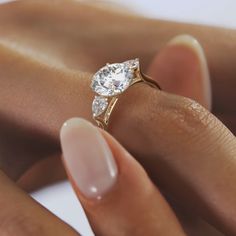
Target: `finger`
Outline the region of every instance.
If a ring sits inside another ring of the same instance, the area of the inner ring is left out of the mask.
[[[197,103],[189,99],[164,93],[141,86],[128,91],[125,99],[121,100],[113,114],[113,118],[110,129],[123,144],[125,140],[123,133],[125,129],[132,142],[126,143],[127,148],[138,157],[138,159],[144,166],[155,182],[177,199],[181,203],[213,224],[217,228],[231,235],[235,235],[236,231],[235,227],[236,223],[236,196],[235,182],[236,176],[236,162],[235,158],[236,152],[235,136],[215,117],[205,109]],[[123,123],[122,130],[116,129]],[[130,101],[135,96],[135,102]],[[122,109],[122,116],[118,116]],[[137,110],[136,104],[138,104],[139,110]],[[127,122],[128,125],[123,125]]]
[[[196,39],[190,36],[186,35],[180,35],[171,40],[157,55],[153,60],[149,68],[147,73],[154,79],[158,81],[164,91],[191,98],[195,100],[208,109],[211,109],[211,88],[208,68],[205,56],[203,50],[201,46]]]
[[[1,149],[3,154],[1,158],[1,165],[6,173],[16,178],[35,160],[46,156],[50,154],[54,154],[60,151],[57,147],[57,139],[59,127],[64,120],[72,116],[82,116],[89,119],[90,115],[90,105],[92,101],[92,94],[89,90],[89,80],[83,79],[85,76],[66,70],[55,69],[51,64],[47,65],[44,64],[36,58],[29,57],[29,55],[2,46],[0,47],[1,61],[1,78],[0,82],[1,98],[0,102],[1,106]],[[137,88],[133,89],[138,92],[135,96],[127,94],[124,98],[125,104],[121,101],[116,110],[120,112],[112,114],[111,128],[116,137],[132,151],[136,150],[137,157],[147,156],[147,162],[150,155],[154,153],[158,145],[154,144],[150,142],[143,145],[148,139],[144,138],[149,133],[141,131],[145,118],[150,125],[154,124],[145,115],[149,114],[143,106],[143,100],[150,104],[150,114],[154,114],[153,107],[159,107],[159,104],[153,104],[155,96],[148,88]],[[153,127],[143,127],[143,130],[152,130]],[[25,94],[25,89],[30,83],[30,89]],[[136,119],[142,119],[137,127]],[[12,61],[14,61],[14,70],[11,69]],[[159,136],[154,134],[153,141]],[[128,130],[125,136],[122,130]],[[161,134],[162,128],[163,127],[158,127]],[[164,111],[168,111],[166,104]],[[166,99],[159,99],[159,102],[163,101]],[[161,136],[160,141],[164,141]],[[135,107],[140,109],[134,110]],[[18,157],[15,150],[17,150]]]
[[[229,113],[225,113],[221,114],[217,114],[218,119],[220,119],[231,131],[235,136],[236,134],[236,113],[228,114]]]
[[[0,30],[1,38],[11,42],[15,46],[22,48],[26,48],[28,52],[38,54],[41,58],[56,62],[69,68],[88,70],[94,71],[102,65],[111,61],[123,61],[128,58],[139,56],[147,67],[155,51],[159,51],[163,44],[165,44],[169,38],[179,34],[187,33],[196,36],[203,43],[209,62],[212,80],[214,101],[213,108],[217,113],[228,112],[235,113],[235,106],[230,102],[235,99],[234,89],[236,85],[234,60],[235,62],[235,43],[236,35],[234,30],[186,24],[180,24],[172,22],[158,21],[149,20],[141,17],[125,14],[119,14],[113,11],[109,11],[76,1],[60,0],[60,5],[50,1],[17,1],[7,4],[3,4],[0,8]],[[91,20],[97,23],[91,25]],[[122,23],[124,27],[119,27]],[[58,25],[62,26],[58,30]],[[213,43],[212,38],[216,38]],[[124,42],[126,46],[124,51]]]
[[[0,167],[7,175],[16,180],[27,170],[38,161],[50,157],[60,155],[60,149],[58,137],[60,127],[64,120],[72,116],[76,116],[80,115],[90,119],[90,105],[92,102],[92,93],[89,89],[89,77],[80,71],[76,72],[64,69],[59,69],[49,63],[47,64],[38,58],[21,51],[5,46],[0,43],[0,92],[1,96],[0,103],[0,127],[1,131],[0,136],[1,147]],[[14,62],[14,70],[11,68]]]
[[[66,0],[57,0],[58,4],[47,1],[26,1],[18,1],[0,6],[0,28],[1,42],[11,46],[25,51],[29,54],[35,55],[43,60],[61,67],[94,72],[102,65],[112,60],[117,61],[123,61],[126,57],[141,55],[144,60],[148,61],[153,53],[153,47],[142,49],[144,48],[140,47],[147,38],[143,33],[146,28],[145,21],[140,17],[126,14],[96,7],[94,4],[89,4]],[[125,31],[120,27],[120,21],[124,21],[127,28]],[[110,27],[109,21],[113,22],[114,27],[112,31],[108,28]],[[117,48],[124,48],[123,42],[125,41],[127,46],[124,51]],[[139,35],[134,42],[134,35]],[[91,21],[96,21],[96,24],[91,24]],[[129,28],[130,36],[126,33]],[[133,26],[139,24],[139,28]],[[118,38],[119,36],[119,40],[112,40]],[[99,53],[100,57],[96,57]],[[27,23],[32,21],[32,24]],[[60,29],[57,28],[60,24]]]
[[[106,133],[99,130],[83,119],[73,118],[65,123],[61,131],[61,141],[65,166],[70,179],[91,223],[96,235],[154,235],[184,235],[184,234],[175,216],[165,200],[151,182],[142,168],[113,138]]]
[[[78,234],[69,226],[56,217],[51,213],[37,203],[31,198],[27,195],[21,190],[2,173],[4,172],[0,172],[0,205],[1,209],[0,214],[0,235],[8,236],[15,236],[13,235],[22,236],[50,236],[55,235],[62,236],[66,235],[71,236],[78,236]]]
[[[25,191],[28,192],[32,192],[43,187],[47,185],[50,185],[56,182],[58,182],[66,179],[66,175],[60,156],[62,156],[58,154],[58,155],[47,158],[40,160],[33,165],[17,180],[17,184]]]
[[[208,69],[206,59],[202,48],[196,39],[188,35],[179,35],[171,40],[154,58],[151,63],[147,72],[148,75],[159,83],[164,91],[191,98],[203,105],[208,109],[211,109],[211,88]],[[174,204],[176,216],[181,219],[186,232],[190,233],[190,235],[218,235],[214,229],[210,225],[206,223],[195,214],[181,210],[176,210],[176,204],[169,198],[168,200],[170,204]]]
[[[58,130],[64,120],[72,116],[82,116],[88,119],[91,118],[90,104],[92,103],[92,93],[89,89],[89,76],[85,77],[84,74],[71,72],[67,70],[55,69],[51,64],[46,65],[41,61],[17,51],[1,45],[0,49],[1,59],[0,67],[1,85],[0,87],[1,95],[0,105],[1,109],[1,150],[3,154],[0,160],[3,168],[6,172],[12,176],[19,176],[36,158],[41,158],[53,153],[61,152],[57,145]],[[165,150],[169,150],[168,142],[175,147],[180,147],[173,137],[181,135],[177,131],[186,126],[191,119],[184,119],[189,113],[189,109],[184,100],[163,93],[157,93],[144,86],[135,86],[135,88],[130,90],[123,96],[112,115],[110,130],[115,136],[147,166],[149,161],[154,161],[153,155],[160,152],[160,156],[164,156]],[[164,178],[163,180],[163,174],[168,173],[168,169],[163,166],[158,173],[160,178],[159,180],[164,185],[170,185],[170,193],[174,186]],[[182,182],[174,177],[177,186],[182,186]],[[172,132],[171,130],[175,125],[179,128]],[[185,201],[188,199],[186,196],[181,200]],[[11,65],[14,60],[14,71]],[[147,160],[140,159],[145,155]],[[28,145],[30,143],[37,143],[37,145]],[[190,206],[196,206],[193,201]],[[160,124],[154,128],[153,124]],[[30,83],[30,88],[25,92]],[[20,165],[16,164],[21,160]],[[160,159],[164,163],[167,161]],[[178,108],[177,104],[182,105]],[[158,143],[154,140],[159,139]],[[127,131],[124,136],[124,130]],[[178,175],[178,171],[174,174]],[[143,101],[146,101],[145,106]],[[186,131],[189,129],[182,129]],[[17,150],[18,157],[15,150]]]

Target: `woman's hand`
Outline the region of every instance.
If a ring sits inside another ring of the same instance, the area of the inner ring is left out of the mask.
[[[185,235],[175,215],[164,198],[154,185],[138,162],[126,151],[110,136],[106,133],[101,131],[82,119],[74,119],[67,123],[63,128],[61,134],[65,160],[68,168],[68,172],[74,184],[77,193],[86,211],[96,235],[145,235],[181,236]],[[21,190],[1,172],[0,175],[0,203],[1,207],[0,216],[0,234],[6,236],[11,236],[15,235],[20,236],[78,236],[79,234],[44,208],[35,202]]]
[[[199,27],[158,22],[112,13],[106,14],[102,11],[82,5],[77,9],[74,4],[51,5],[47,3],[33,4],[19,2],[4,6],[0,10],[1,33],[0,54],[1,98],[0,102],[1,120],[1,153],[1,168],[16,180],[34,163],[46,157],[60,155],[58,136],[60,126],[68,117],[78,116],[91,119],[90,109],[93,95],[89,89],[89,79],[92,72],[105,62],[113,60],[121,61],[127,58],[139,56],[144,59],[145,69],[156,79],[160,81],[165,71],[159,73],[164,64],[164,58],[151,62],[151,57],[170,36],[184,31],[198,35],[207,51],[213,82],[213,110],[222,116],[224,121],[231,115],[229,126],[233,131],[235,126],[234,120],[235,108],[234,104],[235,72],[233,63],[235,56],[230,43],[223,40],[229,31],[217,29],[210,29],[211,34],[223,35],[210,44],[208,29],[202,31]],[[234,233],[233,215],[229,215],[233,209],[235,196],[233,185],[235,163],[234,158],[234,136],[215,118],[200,106],[191,100],[181,97],[155,91],[147,87],[135,86],[124,96],[111,121],[110,131],[146,167],[153,179],[167,194],[178,200],[178,204],[188,205],[188,209],[196,209],[194,215],[200,216],[226,232]],[[161,84],[164,90],[193,98],[209,109],[210,102],[204,92],[199,96],[173,91],[163,80]],[[131,34],[124,33],[124,27],[118,27],[122,21]],[[162,27],[168,27],[171,35],[161,32]],[[92,15],[95,15],[97,24],[91,27]],[[174,72],[167,81],[171,84],[175,79]],[[229,187],[224,190],[221,181],[227,181]],[[212,207],[209,196],[217,196]],[[177,54],[172,49],[169,58]],[[110,22],[117,26],[111,31]],[[181,66],[179,77],[185,72]],[[214,142],[220,150],[214,151]],[[58,22],[65,23],[57,28]],[[231,38],[236,34],[231,30]],[[197,94],[204,90],[201,86]],[[41,17],[44,11],[46,19]],[[181,186],[185,186],[184,190],[180,191]],[[210,128],[216,125],[219,129]],[[196,87],[190,85],[190,90]],[[64,18],[60,17],[64,11]],[[99,59],[94,55],[101,55]],[[175,30],[171,30],[174,24]],[[231,221],[226,219],[232,217]]]
[[[35,2],[25,1],[14,2],[0,6],[0,19],[1,93],[1,118],[2,122],[1,133],[2,150],[4,158],[0,165],[10,176],[17,180],[32,164],[44,158],[59,155],[58,134],[59,127],[64,120],[72,116],[81,116],[88,119],[91,117],[90,110],[90,104],[92,100],[92,95],[88,89],[90,74],[85,74],[81,71],[92,73],[107,62],[120,61],[134,57],[141,57],[143,69],[158,80],[166,91],[177,93],[176,86],[171,88],[161,80],[166,77],[166,72],[160,72],[165,64],[166,71],[176,63],[177,59],[172,64],[164,63],[165,58],[162,59],[158,70],[155,69],[156,63],[150,68],[155,53],[174,35],[183,33],[189,33],[198,37],[206,50],[207,58],[209,62],[213,88],[213,112],[224,121],[233,132],[236,128],[235,119],[235,107],[232,102],[235,98],[235,68],[233,63],[236,59],[233,40],[236,36],[235,31],[199,26],[149,20],[134,16],[114,12],[71,1],[58,0],[57,4],[46,1]],[[188,97],[192,96],[194,84],[190,83],[189,94],[180,94]],[[12,145],[17,143],[17,158]],[[173,78],[168,80],[170,85],[179,79]],[[31,149],[26,145],[32,142]],[[201,100],[196,100],[206,107]],[[16,164],[21,158],[21,165]],[[174,54],[179,58],[180,53]],[[212,43],[211,38],[216,39]],[[14,70],[11,68],[14,62]],[[183,69],[180,62],[181,71]],[[185,79],[185,83],[189,80]],[[180,80],[180,84],[184,83]]]

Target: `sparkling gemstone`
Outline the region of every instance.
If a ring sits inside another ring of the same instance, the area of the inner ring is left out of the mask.
[[[139,68],[139,60],[137,57],[136,59],[130,60],[124,62],[127,66],[133,69],[135,69]]]
[[[133,59],[135,60],[131,60],[121,63],[108,64],[100,69],[93,77],[92,80],[91,87],[94,91],[100,95],[109,97],[110,96],[114,96],[119,94],[126,90],[128,88],[132,81],[135,76],[134,71],[139,67],[139,63],[138,59]]]
[[[108,99],[104,97],[99,96],[95,96],[95,97],[92,104],[92,108],[93,116],[95,116],[95,117],[100,115],[104,112],[108,105]]]

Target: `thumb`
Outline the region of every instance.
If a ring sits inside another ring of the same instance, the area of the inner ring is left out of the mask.
[[[96,235],[114,235],[151,235],[158,235],[162,236],[175,235],[184,235],[183,231],[179,223],[171,209],[156,187],[152,183],[143,169],[125,149],[107,133],[102,131],[83,119],[73,118],[65,123],[61,130],[61,142],[66,169],[75,191],[84,208],[93,229]]]
[[[191,36],[185,35],[180,35],[171,40],[156,56],[153,60],[148,69],[147,75],[148,74],[159,83],[164,91],[191,98],[210,110],[211,106],[211,87],[209,73],[207,63],[204,52],[201,46],[197,40]]]

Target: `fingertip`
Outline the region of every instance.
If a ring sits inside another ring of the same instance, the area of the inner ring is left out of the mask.
[[[99,199],[108,192],[112,188],[116,181],[118,173],[118,169],[112,152],[111,151],[109,146],[97,128],[87,121],[80,118],[72,118],[64,123],[60,132],[64,163],[69,177],[71,178],[77,194],[89,199]]]
[[[194,53],[198,59],[200,70],[201,75],[200,78],[202,78],[202,86],[206,104],[205,107],[209,110],[211,110],[212,104],[212,91],[211,86],[210,75],[208,67],[208,65],[204,50],[202,46],[198,40],[194,37],[190,35],[186,34],[184,35],[179,35],[173,38],[167,45],[172,46],[179,46],[188,47]]]
[[[92,126],[92,124],[88,121],[82,118],[78,117],[73,117],[69,119],[64,122],[61,127],[60,132],[60,139],[62,140],[67,133],[68,132],[69,132],[77,127],[85,125],[88,126],[86,125]]]
[[[150,65],[148,72],[153,78],[158,81],[164,90],[175,94],[188,97],[195,100],[201,104],[208,109],[211,109],[211,86],[209,72],[206,58],[202,47],[198,40],[193,37],[189,35],[181,35],[172,39],[155,57]]]

